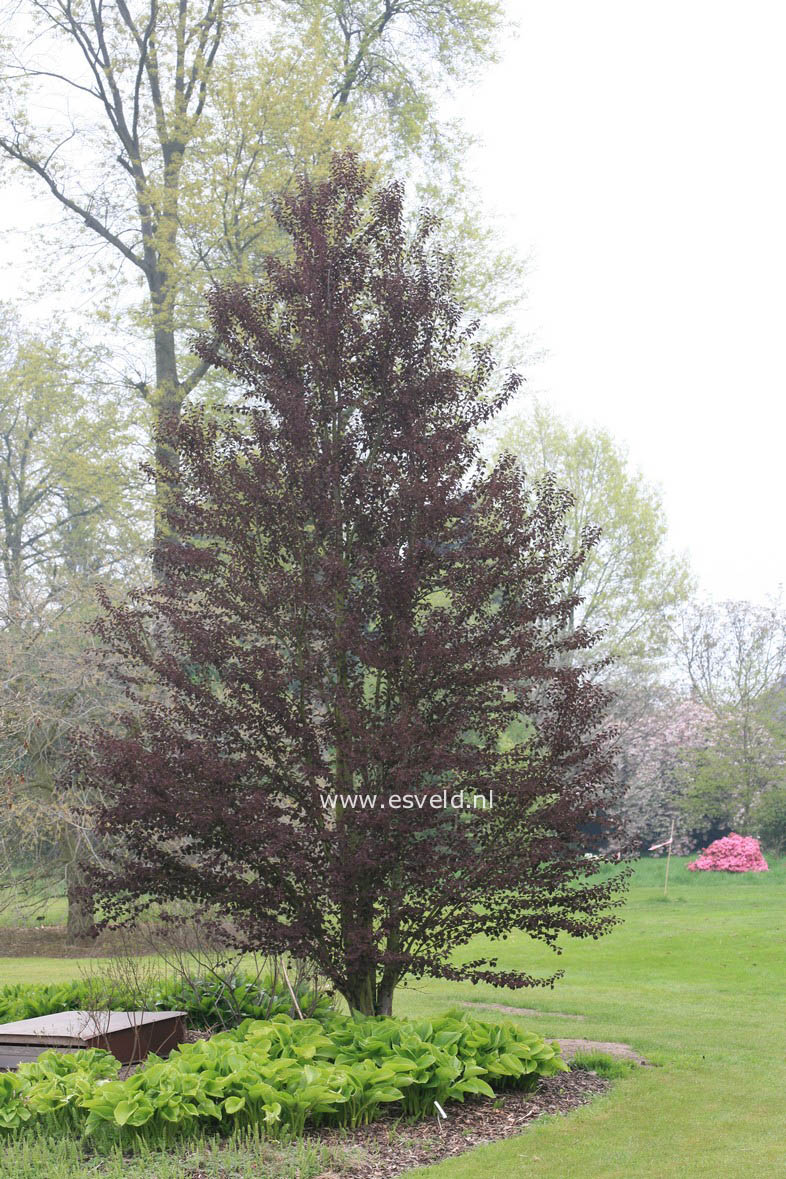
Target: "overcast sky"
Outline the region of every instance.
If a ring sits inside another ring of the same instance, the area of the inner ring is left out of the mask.
[[[759,1],[659,0],[658,4],[615,0],[510,0],[521,34],[461,109],[482,141],[472,167],[489,207],[499,209],[512,242],[531,259],[528,306],[521,321],[549,354],[529,382],[556,406],[582,421],[603,424],[628,444],[632,459],[664,492],[675,547],[688,550],[702,585],[712,596],[763,598],[786,579],[786,462],[786,158],[783,151],[786,114],[786,5]]]
[[[786,166],[784,152],[786,8],[776,0],[630,2],[626,0],[509,0],[521,33],[506,43],[504,60],[459,102],[466,119],[481,140],[471,166],[488,208],[497,211],[513,246],[530,261],[527,304],[520,322],[546,356],[530,375],[530,388],[579,421],[602,424],[628,445],[633,462],[663,488],[675,548],[688,551],[703,589],[714,596],[763,598],[785,581],[784,502],[786,279]],[[0,296],[24,295],[25,230],[41,213],[13,187],[3,193],[7,229]]]

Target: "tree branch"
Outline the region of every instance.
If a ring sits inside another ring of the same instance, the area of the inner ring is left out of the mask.
[[[181,383],[180,388],[184,396],[188,395],[202,379],[210,369],[210,365],[206,362],[200,361],[194,367],[185,379]]]
[[[0,150],[4,151],[10,158],[22,164],[41,177],[59,203],[82,219],[84,223],[102,237],[125,257],[147,275],[147,267],[141,258],[115,233],[105,225],[87,209],[65,193],[47,167],[27,152],[18,144],[0,135]]]

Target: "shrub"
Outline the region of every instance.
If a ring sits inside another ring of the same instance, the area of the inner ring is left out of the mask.
[[[92,1050],[65,1056],[52,1051],[0,1078],[0,1127],[15,1132],[28,1125],[38,1135],[75,1129],[92,1136],[97,1147],[168,1143],[179,1137],[213,1130],[222,1133],[253,1127],[270,1137],[301,1134],[306,1124],[354,1126],[374,1120],[386,1104],[399,1104],[404,1113],[418,1118],[434,1112],[435,1102],[462,1101],[467,1094],[493,1096],[495,1088],[531,1089],[541,1077],[567,1070],[555,1045],[511,1024],[484,1024],[466,1015],[446,1015],[434,1020],[408,1021],[384,1017],[356,1019],[333,1014],[323,1024],[315,1020],[294,1021],[283,1015],[268,1021],[249,1020],[237,1028],[177,1049],[165,1061],[152,1054],[143,1068],[121,1081],[116,1079],[118,1064],[108,1053]]]
[[[735,833],[731,834],[713,842],[692,862],[687,865],[689,870],[743,872],[759,872],[768,870],[767,862],[762,855],[758,840],[752,837],[745,837]]]
[[[23,983],[6,985],[0,989],[0,1023],[10,1022],[37,1017],[67,1010],[79,1009],[84,999],[84,984],[79,982],[69,982],[60,984],[27,984]]]
[[[786,788],[779,788],[767,792],[760,801],[755,812],[755,821],[762,845],[769,851],[777,855],[786,855]]]
[[[83,1102],[89,1100],[96,1091],[99,1083],[106,1083],[116,1076],[121,1063],[111,1054],[100,1049],[86,1049],[72,1054],[58,1053],[53,1050],[44,1051],[35,1061],[22,1063],[17,1072],[0,1074],[0,1129],[16,1130],[30,1120],[45,1119],[49,1131],[56,1133],[79,1127],[84,1121]]]

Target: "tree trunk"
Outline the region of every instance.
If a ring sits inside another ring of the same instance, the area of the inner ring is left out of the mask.
[[[17,520],[10,536],[6,531],[5,544],[5,551],[3,555],[3,563],[7,586],[7,614],[11,623],[17,624],[21,621],[23,598],[22,588],[23,580],[21,522]]]
[[[351,1010],[366,1016],[392,1016],[393,997],[397,979],[396,975],[386,970],[378,983],[376,969],[360,971],[356,974],[350,974],[347,988],[342,993]]]
[[[391,1016],[394,991],[400,977],[400,968],[394,960],[384,964],[380,970],[376,961],[373,906],[366,900],[357,907],[348,900],[342,906],[342,932],[345,954],[345,967],[348,984],[342,993],[351,1010],[367,1016]],[[391,902],[394,911],[391,917],[391,928],[387,929],[386,949],[391,955],[399,953],[401,946],[400,917],[400,899],[397,889],[400,873],[396,872],[396,891]],[[364,952],[350,957],[347,950],[359,946],[364,947]]]
[[[371,908],[367,903],[363,907],[366,911],[358,913],[350,901],[345,901],[342,907],[342,934],[347,985],[342,993],[352,1011],[368,1016],[377,1015],[377,972],[371,949],[373,942],[373,918]]]
[[[393,997],[395,986],[395,981],[391,979],[387,979],[383,976],[382,981],[378,989],[376,1005],[376,1014],[383,1016],[392,1016],[393,1001]]]
[[[357,1012],[362,1015],[371,1016],[376,1014],[376,993],[375,978],[372,973],[354,975],[350,977],[344,996],[352,1012]]]
[[[154,516],[154,539],[156,543],[168,533],[167,516],[170,480],[177,475],[179,464],[177,436],[182,405],[181,391],[178,378],[174,331],[164,328],[155,331],[156,388],[154,398],[155,423],[154,460],[156,476]],[[154,575],[160,580],[162,572],[156,556],[157,545],[154,544]]]
[[[68,907],[67,914],[66,937],[68,944],[77,945],[85,945],[93,941],[97,935],[95,924],[95,912],[93,895],[87,883],[83,867],[78,860],[74,860],[67,868],[67,899]]]

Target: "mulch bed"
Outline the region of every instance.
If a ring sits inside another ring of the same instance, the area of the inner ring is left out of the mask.
[[[130,948],[141,953],[150,953],[150,947],[141,941],[137,946],[129,945],[129,936],[108,931],[84,944],[75,945],[67,943],[65,926],[42,926],[34,928],[0,927],[0,957],[26,957],[81,958],[104,957]]]
[[[386,1116],[368,1126],[348,1131],[326,1130],[308,1136],[347,1153],[340,1170],[325,1171],[318,1179],[392,1179],[413,1168],[432,1164],[461,1154],[473,1148],[521,1133],[538,1117],[548,1114],[565,1114],[609,1090],[610,1082],[592,1072],[578,1070],[544,1079],[535,1093],[509,1093],[494,1100],[479,1098],[449,1105],[447,1121],[431,1119],[411,1124]]]
[[[520,1134],[542,1115],[566,1114],[609,1090],[612,1082],[590,1071],[576,1070],[542,1080],[536,1093],[508,1093],[495,1099],[477,1098],[449,1105],[447,1121],[432,1119],[411,1123],[390,1114],[367,1126],[351,1130],[326,1130],[306,1132],[304,1140],[327,1148],[331,1163],[316,1179],[394,1179],[417,1167],[430,1165],[461,1155],[474,1148]],[[208,1179],[207,1171],[198,1168],[186,1170],[184,1179]],[[229,1172],[219,1171],[229,1179]]]

